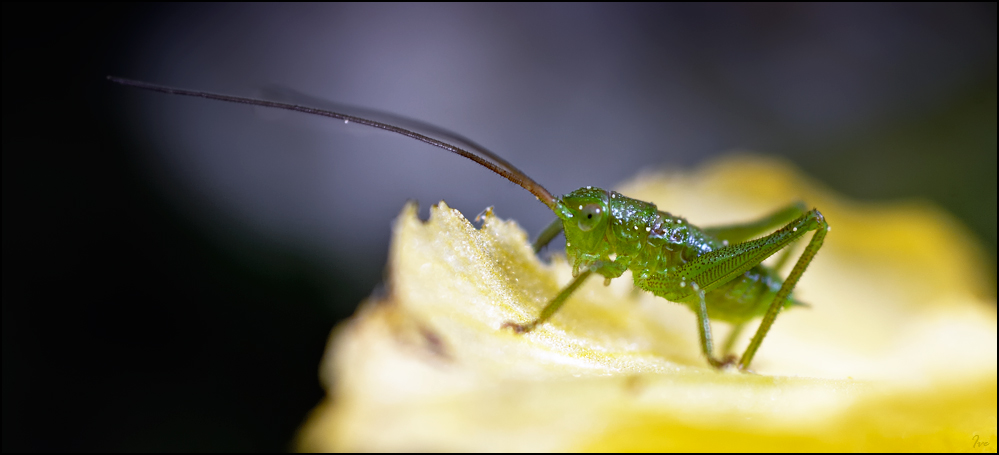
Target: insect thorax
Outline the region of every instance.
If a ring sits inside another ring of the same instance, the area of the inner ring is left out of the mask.
[[[575,267],[584,267],[597,261],[609,262],[612,257],[620,264],[637,273],[659,273],[721,246],[721,242],[705,233],[682,218],[658,210],[655,204],[630,198],[616,192],[590,187],[585,187],[558,198],[558,215],[563,221],[567,243],[567,255]]]

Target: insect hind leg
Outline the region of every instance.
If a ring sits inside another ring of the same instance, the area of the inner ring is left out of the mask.
[[[810,241],[800,256],[794,267],[769,306],[757,331],[743,355],[739,361],[738,366],[740,370],[746,370],[751,362],[762,341],[766,336],[780,311],[783,307],[800,278],[822,245],[829,226],[821,213],[817,210],[813,209],[800,219],[794,222],[794,229],[813,230],[815,231]]]
[[[803,202],[799,201],[788,205],[756,220],[723,226],[706,227],[703,231],[721,240],[736,243],[746,241],[793,221],[806,213],[807,209]]]

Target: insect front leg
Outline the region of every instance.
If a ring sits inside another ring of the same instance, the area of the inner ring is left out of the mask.
[[[555,298],[554,298],[544,307],[539,317],[525,324],[520,324],[509,321],[504,323],[500,328],[511,328],[517,333],[525,333],[532,330],[542,323],[546,321],[564,304],[567,299],[593,272],[592,267],[580,272]]]
[[[538,236],[533,245],[534,254],[540,253],[541,249],[548,245],[558,234],[562,232],[564,228],[562,220],[557,217],[553,222],[548,225]]]
[[[614,262],[604,261],[597,261],[583,268],[574,268],[575,276],[571,282],[554,298],[543,308],[539,317],[525,324],[520,324],[509,321],[504,323],[500,328],[510,328],[519,333],[529,332],[552,317],[561,307],[572,293],[591,275],[595,272],[599,272],[608,281],[612,278],[618,277],[627,270],[628,258],[619,256]]]

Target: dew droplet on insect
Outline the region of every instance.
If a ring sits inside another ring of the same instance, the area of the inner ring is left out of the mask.
[[[797,230],[796,226],[795,228],[794,226],[792,229],[793,232],[796,232]]]
[[[348,119],[344,119],[344,123],[347,124],[349,124],[349,120]]]
[[[646,226],[645,230],[647,231],[645,232],[650,232],[651,230],[651,228],[647,226]]]

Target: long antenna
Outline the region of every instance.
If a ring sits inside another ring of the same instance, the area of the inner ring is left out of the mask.
[[[449,143],[401,127],[364,118],[331,111],[292,104],[242,97],[217,94],[206,92],[169,87],[140,81],[108,76],[109,81],[122,85],[169,94],[197,97],[221,101],[282,109],[333,118],[376,128],[406,136],[451,152],[469,159],[496,173],[530,192],[551,209],[555,210],[555,200],[549,191],[511,164],[496,154],[468,140],[463,141],[469,144],[470,151]],[[432,131],[436,134],[461,138],[461,136],[433,127]]]

